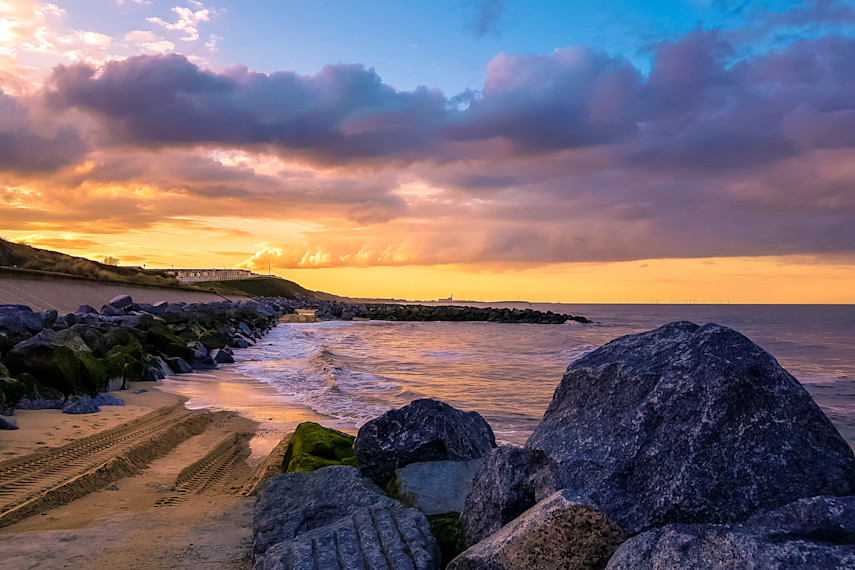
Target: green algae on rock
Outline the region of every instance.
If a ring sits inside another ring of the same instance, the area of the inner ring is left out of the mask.
[[[313,422],[304,422],[297,426],[286,451],[283,461],[283,472],[293,472],[312,471],[324,467],[336,465],[357,466],[352,446],[355,438],[339,431],[327,428]]]

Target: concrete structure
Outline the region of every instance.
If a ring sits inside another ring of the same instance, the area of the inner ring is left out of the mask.
[[[253,277],[261,277],[262,275],[254,273],[246,269],[219,269],[215,268],[203,269],[176,269],[175,268],[158,270],[174,276],[182,283],[189,283],[243,279],[247,279]]]

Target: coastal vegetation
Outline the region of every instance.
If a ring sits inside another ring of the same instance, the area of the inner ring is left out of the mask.
[[[178,281],[167,273],[132,267],[119,267],[117,258],[108,256],[101,262],[35,247],[22,243],[16,243],[0,238],[0,267],[45,272],[94,281],[153,286],[183,287]]]

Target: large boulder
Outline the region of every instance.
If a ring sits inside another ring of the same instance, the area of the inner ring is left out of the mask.
[[[467,543],[471,546],[492,534],[531,507],[537,502],[537,489],[553,487],[554,465],[544,451],[503,446],[494,450],[486,457],[474,477],[471,491],[466,498],[461,518],[465,531]]]
[[[275,545],[262,554],[256,556],[255,570],[293,570],[307,568],[314,570],[366,569],[371,570],[439,570],[440,558],[425,517],[417,510],[400,507],[379,508],[363,507],[333,523],[317,528]]]
[[[120,294],[113,297],[107,304],[111,306],[120,309],[125,309],[129,307],[133,304],[132,298],[128,295],[124,294]]]
[[[567,489],[551,495],[502,528],[491,536],[466,550],[449,564],[449,570],[511,570],[527,568],[563,568],[584,570],[604,568],[616,549],[627,537],[618,526],[592,504],[588,498],[576,496]]]
[[[439,568],[439,552],[426,520],[418,510],[405,508],[399,503],[385,496],[370,480],[363,478],[355,467],[325,467],[315,471],[282,474],[268,481],[260,490],[255,509],[253,526],[256,569],[265,570],[310,567],[324,570],[335,568],[405,568],[430,569]]]
[[[339,465],[356,466],[353,448],[354,437],[350,435],[325,427],[313,422],[303,422],[297,426],[290,440],[283,459],[283,472],[291,472],[310,471],[330,466]]]
[[[17,376],[22,373],[29,373],[41,384],[57,390],[65,395],[90,392],[97,390],[99,386],[90,384],[90,376],[73,349],[68,346],[51,330],[46,330],[15,345],[5,357],[5,362],[12,374]]]
[[[427,515],[437,515],[451,512],[460,513],[463,509],[465,500],[472,488],[473,479],[484,458],[480,458],[467,461],[439,461],[412,463],[396,470],[386,489],[387,494],[399,500],[405,505],[417,508]]]
[[[754,516],[747,523],[722,525],[706,524],[675,524],[648,531],[630,539],[619,548],[607,566],[608,570],[638,570],[664,568],[678,568],[686,570],[705,570],[709,568],[749,568],[803,570],[842,568],[855,568],[855,497],[829,497],[825,496],[799,500],[774,511]]]
[[[462,461],[483,457],[496,447],[494,434],[485,420],[476,412],[464,412],[442,402],[430,399],[419,399],[399,409],[391,410],[365,424],[359,429],[354,447],[360,472],[382,487],[386,486],[397,468],[417,462],[449,460]]]
[[[546,451],[558,464],[556,486],[591,496],[608,515],[630,534],[671,523],[719,523],[744,520],[759,510],[776,508],[799,498],[821,495],[846,495],[855,493],[855,458],[851,449],[805,390],[771,355],[736,331],[720,325],[675,322],[649,332],[621,337],[570,364],[541,422],[525,446]]]

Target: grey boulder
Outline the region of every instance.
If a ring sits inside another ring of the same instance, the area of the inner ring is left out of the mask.
[[[430,399],[418,399],[401,408],[391,410],[379,417],[369,421],[360,428],[354,444],[354,450],[360,471],[382,487],[386,486],[396,469],[417,462],[450,460],[463,461],[482,457],[496,447],[494,434],[485,420],[476,412],[464,412],[442,402]]]
[[[316,568],[320,570],[335,568],[402,568],[431,569],[439,567],[439,552],[424,515],[414,509],[410,509],[384,495],[370,480],[363,478],[355,468],[333,466],[314,471],[289,473],[274,477],[261,488],[255,508],[253,526],[256,569]]]
[[[88,396],[83,396],[81,397],[72,399],[67,401],[62,407],[62,413],[69,414],[86,414],[100,412],[100,409],[96,403]]]
[[[331,524],[311,530],[292,539],[274,545],[264,553],[256,557],[255,570],[295,570],[305,568],[315,570],[436,570],[440,568],[440,556],[426,519],[418,510],[400,507],[360,507],[350,514]]]
[[[396,470],[393,478],[387,487],[387,491],[392,497],[401,501],[404,505],[416,508],[428,515],[432,515],[453,512],[460,513],[463,509],[465,500],[472,487],[473,478],[484,459],[480,458],[467,461],[438,461],[413,463]]]
[[[123,294],[115,296],[107,303],[111,306],[120,309],[124,309],[131,306],[133,303],[132,299],[129,295]]]
[[[854,453],[802,386],[768,353],[736,331],[720,325],[676,322],[645,333],[620,337],[570,364],[539,426],[527,442],[526,448],[544,450],[557,464],[555,487],[590,496],[611,519],[631,534],[672,523],[718,523],[742,521],[758,511],[777,508],[799,498],[823,495],[849,495],[855,493],[855,460]]]
[[[536,568],[548,569],[553,568],[590,569],[604,568],[618,547],[627,537],[618,526],[592,504],[588,498],[576,496],[569,490],[557,492],[539,503],[486,539],[469,548],[453,560],[448,566],[448,570],[510,570]]]
[[[855,497],[829,497],[825,496],[799,500],[769,513],[757,515],[745,523],[720,525],[708,524],[675,524],[648,531],[630,539],[619,548],[607,566],[608,570],[634,570],[674,568],[689,570],[705,570],[711,568],[742,568],[804,570],[855,568]]]
[[[471,491],[466,498],[461,516],[468,544],[472,545],[484,539],[537,503],[536,490],[555,486],[552,482],[555,465],[543,451],[504,446],[492,451],[484,460],[474,477]]]

